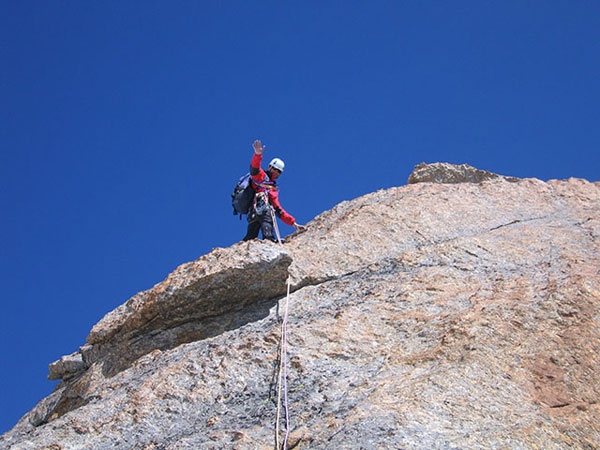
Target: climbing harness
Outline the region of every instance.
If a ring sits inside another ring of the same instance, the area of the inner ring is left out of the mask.
[[[267,211],[267,207],[271,212],[272,217],[274,217],[273,213],[273,209],[269,203],[268,194],[265,192],[258,192],[255,196],[253,206],[255,213],[259,216],[263,216]]]
[[[287,333],[288,311],[291,281],[288,275],[287,284],[287,292],[284,307],[283,317],[281,330],[280,361],[278,376],[277,415],[276,413],[276,449],[286,449],[290,430],[288,398],[287,373]],[[280,447],[280,432],[281,410],[282,404],[285,415],[285,432],[282,445]],[[282,242],[273,208],[269,205],[270,212],[273,220],[273,225],[277,238],[278,243],[283,246]],[[282,390],[283,392],[283,403],[282,400]]]

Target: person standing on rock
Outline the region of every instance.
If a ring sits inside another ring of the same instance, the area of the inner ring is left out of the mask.
[[[262,156],[265,146],[263,146],[260,140],[255,140],[253,144],[254,153],[250,165],[251,182],[255,192],[251,208],[248,217],[248,226],[246,236],[242,239],[246,241],[257,238],[260,230],[264,239],[278,241],[274,233],[273,215],[271,209],[286,224],[292,226],[298,231],[304,229],[304,226],[298,224],[293,216],[286,212],[281,205],[279,201],[276,183],[277,178],[281,175],[284,169],[284,162],[278,158],[273,158],[269,164],[266,171],[261,168]]]

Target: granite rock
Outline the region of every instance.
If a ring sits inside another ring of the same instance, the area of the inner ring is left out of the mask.
[[[424,182],[439,183],[480,183],[488,180],[501,179],[513,182],[518,180],[517,178],[503,176],[487,171],[478,169],[467,164],[457,165],[446,163],[438,163],[428,164],[423,162],[415,167],[408,179],[409,184]]]
[[[133,297],[94,326],[85,346],[51,365],[51,375],[64,381],[0,439],[2,449],[274,449],[283,316],[287,313],[286,394],[289,411],[288,449],[482,449],[495,448],[594,449],[600,440],[600,184],[578,179],[543,181],[496,176],[477,181],[467,178],[460,182],[420,182],[376,192],[340,204],[309,222],[307,231],[289,236],[284,245],[256,241],[216,250],[176,269],[165,281]],[[281,420],[279,437],[282,442],[287,423]]]

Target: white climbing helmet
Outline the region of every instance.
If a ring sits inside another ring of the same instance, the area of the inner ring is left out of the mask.
[[[270,161],[269,166],[274,168],[280,171],[281,172],[283,172],[285,166],[284,162],[280,159],[279,158],[275,158]]]

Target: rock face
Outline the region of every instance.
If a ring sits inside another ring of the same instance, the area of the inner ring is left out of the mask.
[[[50,377],[63,379],[54,391],[0,438],[1,449],[273,449],[275,441],[282,319],[288,305],[286,389],[289,418],[288,448],[333,449],[574,449],[598,448],[600,433],[600,184],[578,179],[544,181],[503,177],[466,166],[418,165],[409,185],[380,191],[341,204],[315,218],[304,233],[290,236],[284,245],[255,241],[215,250],[193,262],[182,265],[165,280],[111,312],[93,328],[84,347],[50,365]],[[286,424],[282,417],[278,442],[283,443]]]
[[[77,352],[50,365],[50,379],[72,378],[95,363],[101,364],[103,373],[110,376],[131,365],[133,361],[155,349],[166,350],[182,344],[215,336],[231,328],[238,328],[248,321],[253,321],[268,314],[277,297],[285,294],[285,283],[282,287],[281,279],[286,279],[291,258],[281,246],[267,246],[251,243],[243,248],[227,249],[217,249],[195,261],[178,267],[166,280],[149,290],[137,294],[124,304],[108,314],[92,329],[87,339],[88,343]],[[84,364],[66,364],[74,360]],[[263,305],[264,299],[270,300],[271,304]]]
[[[487,171],[477,169],[467,164],[457,165],[446,163],[432,163],[434,164],[421,163],[414,168],[413,173],[409,176],[408,183],[411,184],[423,182],[444,183],[462,183],[466,182],[473,183],[478,183],[489,180],[499,179],[514,182],[519,180],[514,177],[509,177],[503,176]]]

